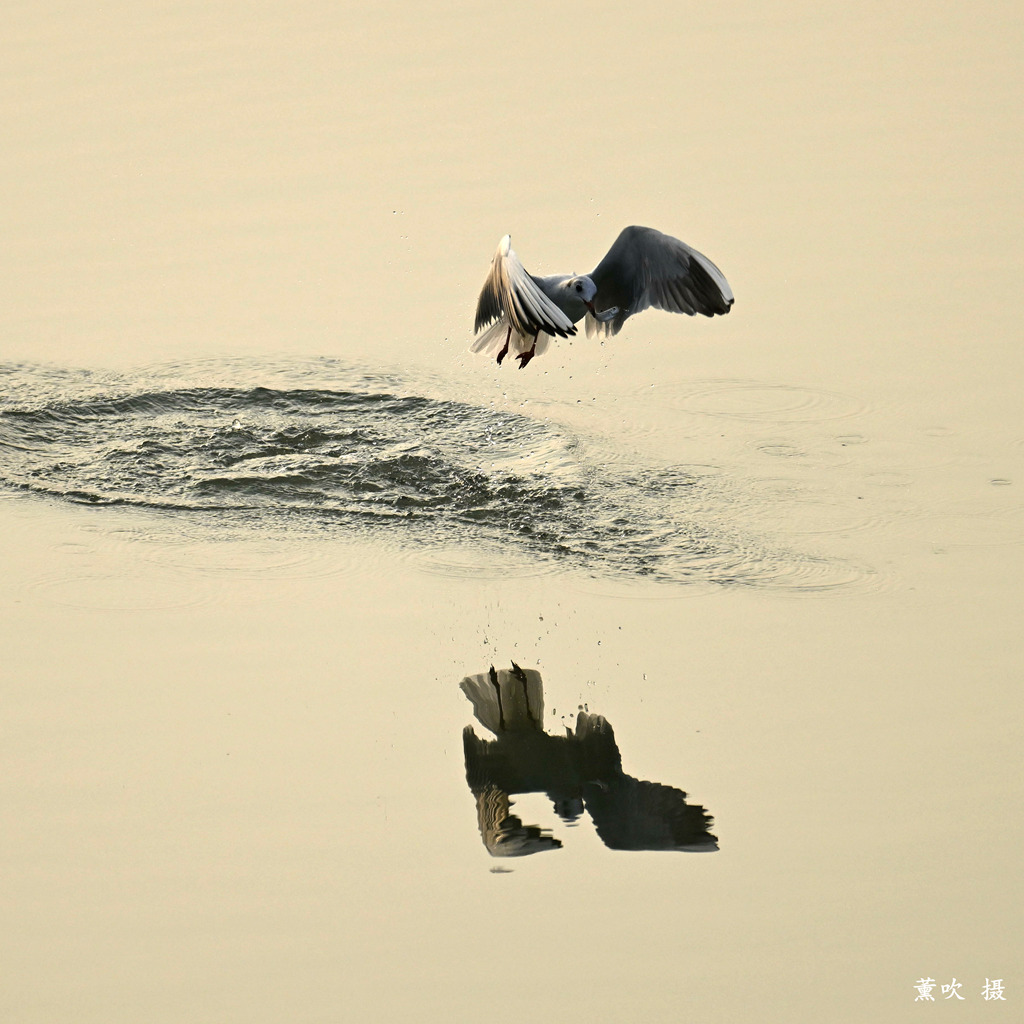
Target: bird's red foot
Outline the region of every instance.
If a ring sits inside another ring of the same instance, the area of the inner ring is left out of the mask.
[[[516,357],[520,362],[520,369],[526,368],[525,367],[535,355],[535,346],[529,350],[517,354]]]
[[[500,366],[503,360],[508,353],[512,330],[510,326],[507,332],[506,339],[504,345],[497,355],[497,364]]]

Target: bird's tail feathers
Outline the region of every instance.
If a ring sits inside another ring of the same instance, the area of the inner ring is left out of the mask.
[[[479,335],[472,342],[469,350],[474,353],[482,353],[495,356],[504,345],[509,331],[510,324],[507,317],[502,317]],[[532,335],[528,338],[517,332],[513,327],[509,341],[509,355],[514,356],[519,353],[527,351],[533,342]],[[546,351],[553,336],[542,331],[537,338],[535,355],[541,355]]]
[[[476,353],[483,352],[489,354],[495,353],[503,346],[509,326],[507,319],[501,318],[474,339],[470,347],[470,351]]]

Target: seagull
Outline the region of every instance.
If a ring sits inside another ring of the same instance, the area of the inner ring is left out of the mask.
[[[543,353],[552,338],[576,335],[576,323],[586,316],[586,335],[617,335],[628,317],[651,307],[671,312],[711,316],[728,313],[735,299],[724,275],[710,259],[678,239],[648,227],[634,226],[624,228],[599,265],[588,275],[562,275],[538,277],[527,272],[505,235],[499,243],[477,304],[474,330],[477,334],[470,351],[496,353],[499,366],[511,349],[523,369],[535,355]]]

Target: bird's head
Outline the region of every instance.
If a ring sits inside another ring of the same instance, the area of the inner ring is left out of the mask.
[[[597,292],[597,287],[594,281],[588,276],[573,276],[566,279],[560,284],[565,294],[565,298],[560,306],[572,319],[574,323],[583,317],[588,312],[600,322],[605,322],[613,318],[619,311],[618,307],[613,307],[599,312],[595,307],[594,303]]]
[[[560,305],[575,323],[585,315],[587,311],[593,312],[593,303],[597,290],[594,280],[587,276],[570,276],[560,283],[564,298]]]

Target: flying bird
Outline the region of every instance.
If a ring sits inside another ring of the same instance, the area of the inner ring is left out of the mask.
[[[474,330],[477,334],[470,351],[495,353],[499,365],[511,350],[523,369],[535,355],[543,353],[552,338],[576,335],[575,324],[586,316],[586,334],[616,335],[629,317],[651,307],[671,312],[711,316],[728,313],[735,299],[724,275],[710,259],[679,240],[649,227],[631,226],[624,229],[596,268],[588,275],[532,276],[523,266],[506,235],[500,241],[477,304]]]

